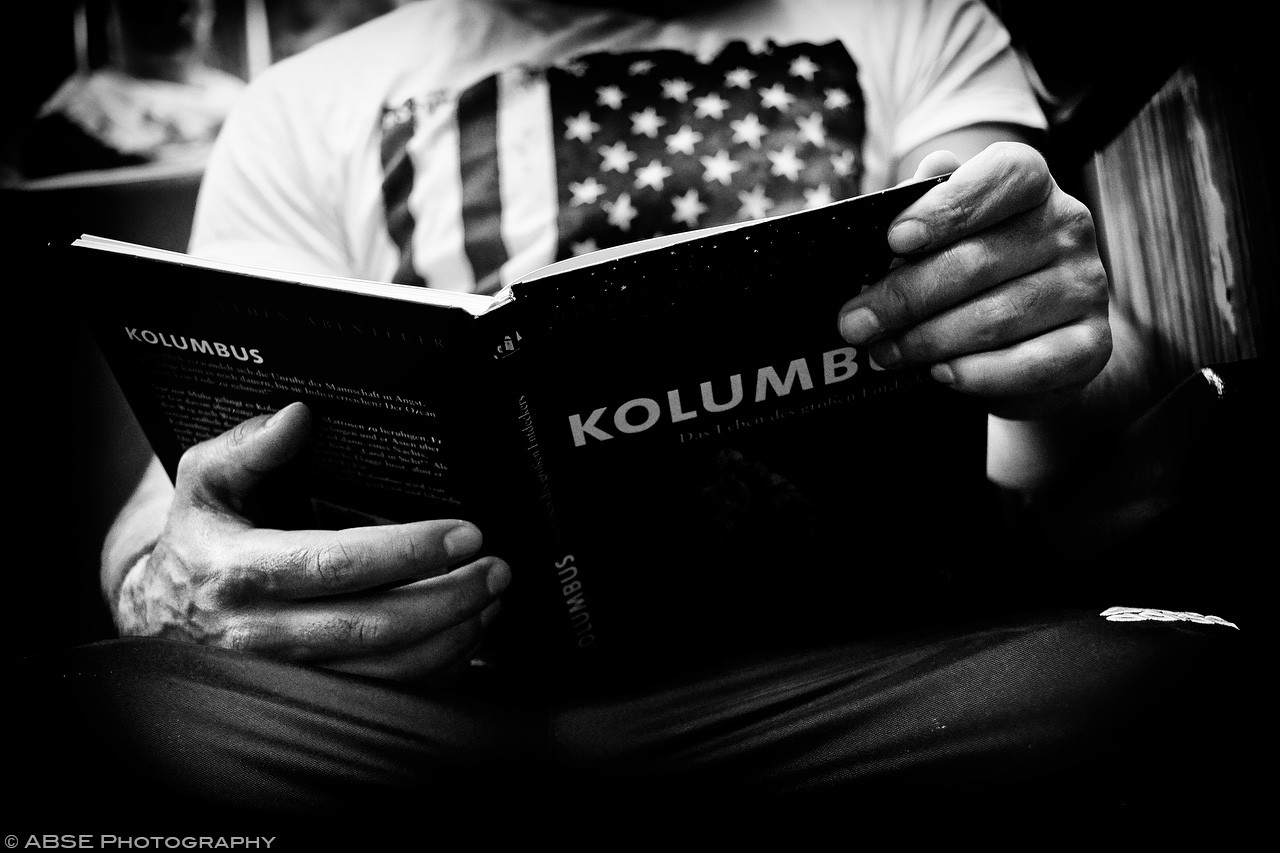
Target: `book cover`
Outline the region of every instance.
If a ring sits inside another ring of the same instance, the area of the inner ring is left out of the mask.
[[[493,298],[239,268],[91,240],[59,255],[82,286],[81,305],[123,390],[171,476],[185,448],[299,398],[312,406],[317,426],[307,449],[264,495],[263,522],[280,526],[339,526],[436,517],[466,517],[482,526],[489,548],[512,563],[514,579],[486,654],[496,663],[531,669],[648,666],[880,629],[926,612],[953,568],[947,556],[963,537],[980,535],[977,520],[984,490],[985,416],[971,402],[929,380],[925,369],[883,371],[837,333],[837,310],[856,290],[882,276],[893,260],[884,235],[893,217],[940,179],[932,179],[807,211],[615,249],[537,271]]]

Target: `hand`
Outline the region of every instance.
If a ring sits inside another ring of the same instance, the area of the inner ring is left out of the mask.
[[[1113,346],[1108,316],[1108,283],[1097,249],[1092,219],[1085,205],[1060,190],[1041,155],[1028,145],[1006,142],[991,145],[962,165],[944,151],[928,157],[920,165],[916,178],[955,170],[953,175],[897,217],[889,232],[889,246],[907,261],[843,306],[839,319],[841,333],[852,345],[870,344],[870,356],[884,368],[929,363],[934,378],[962,392],[986,397],[989,411],[1007,418],[1035,418],[1053,414],[1077,401],[1088,384],[1105,368]]]
[[[126,572],[117,604],[116,620],[123,634],[160,636],[231,648],[366,675],[409,680],[443,672],[473,654],[511,576],[507,564],[493,556],[474,559],[481,545],[480,531],[464,521],[440,520],[332,531],[260,529],[248,515],[256,485],[303,448],[311,418],[304,404],[294,404],[270,416],[251,419],[224,434],[190,449],[181,460],[165,527],[153,549]]]

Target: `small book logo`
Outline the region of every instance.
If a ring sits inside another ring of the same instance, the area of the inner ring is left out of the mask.
[[[497,345],[494,358],[503,358],[515,352],[522,338],[517,331],[514,336],[510,335],[505,336],[500,344]]]

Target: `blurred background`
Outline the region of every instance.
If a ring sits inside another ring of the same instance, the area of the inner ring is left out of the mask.
[[[77,287],[96,284],[61,281],[47,273],[46,245],[89,233],[175,250],[185,250],[205,157],[221,123],[243,86],[269,65],[399,5],[400,0],[45,0],[7,5],[2,14],[5,102],[0,129],[0,248],[4,252],[8,370],[3,446],[10,450],[11,516],[18,559],[3,590],[9,618],[0,620],[0,645],[12,656],[109,637],[112,629],[95,580],[99,548],[113,514],[132,488],[150,451],[96,346],[71,309]]]

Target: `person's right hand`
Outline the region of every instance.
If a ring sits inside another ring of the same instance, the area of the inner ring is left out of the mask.
[[[163,530],[153,549],[128,570],[114,609],[121,634],[167,637],[240,650],[364,675],[411,680],[440,673],[470,658],[497,608],[497,595],[509,584],[510,568],[498,557],[477,557],[482,537],[476,526],[454,519],[336,530],[276,530],[256,527],[248,509],[258,483],[303,448],[311,418],[305,405],[294,404],[270,416],[257,417],[187,451],[179,464],[174,494]]]

